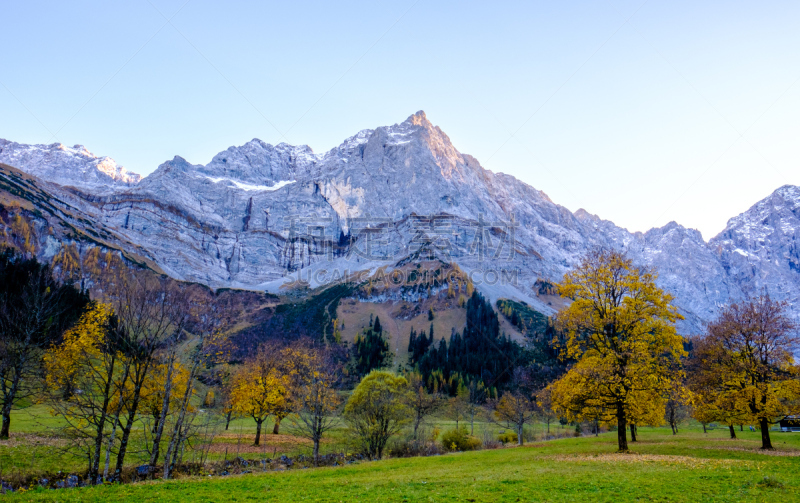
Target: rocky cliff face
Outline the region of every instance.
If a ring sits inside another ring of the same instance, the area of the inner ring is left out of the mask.
[[[513,297],[527,301],[546,314],[551,308],[538,302],[533,289],[537,278],[557,280],[589,249],[600,246],[624,249],[639,263],[658,267],[661,285],[673,293],[686,319],[680,327],[683,332],[698,331],[726,302],[763,289],[794,304],[799,315],[800,257],[796,238],[800,223],[800,188],[787,186],[731,221],[724,232],[706,244],[698,232],[673,223],[636,235],[579,209],[575,214],[551,201],[545,194],[505,174],[484,170],[476,159],[459,152],[440,129],[432,125],[421,111],[399,124],[360,132],[327,153],[315,154],[308,146],[270,145],[258,140],[220,152],[208,165],[193,165],[176,156],[145,178],[127,172],[108,158],[98,158],[79,146],[71,149],[60,145],[28,146],[0,140],[0,161],[37,177],[62,204],[81,214],[85,226],[97,226],[121,247],[131,246],[173,277],[214,286],[274,290],[299,278],[314,286],[352,274],[430,256],[458,263],[490,298]]]

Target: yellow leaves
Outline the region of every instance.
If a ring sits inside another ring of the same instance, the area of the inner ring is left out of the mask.
[[[64,334],[63,343],[48,350],[44,356],[44,361],[48,386],[61,387],[69,386],[76,374],[82,367],[96,365],[101,358],[104,350],[105,328],[112,313],[110,306],[102,303],[93,303],[91,307],[70,330]]]
[[[205,397],[203,401],[203,406],[206,407],[214,407],[216,403],[215,394],[213,390],[208,390]]]
[[[289,409],[293,380],[300,368],[307,365],[309,356],[294,348],[278,349],[262,346],[254,357],[245,362],[241,369],[233,376],[231,387],[230,398],[232,410],[237,414],[248,415],[260,420],[270,415],[285,415],[285,411]]]
[[[152,365],[143,384],[141,392],[141,399],[142,407],[150,411],[155,415],[159,413],[163,405],[169,369],[169,362],[162,362]],[[179,362],[172,362],[172,388],[170,394],[170,409],[179,407],[189,384],[190,370]]]
[[[17,244],[25,253],[30,253],[35,252],[32,233],[29,223],[20,215],[18,214],[14,216],[11,225],[12,232],[17,238]]]
[[[341,331],[339,325],[339,319],[334,318],[333,323],[333,334],[334,340],[337,344],[341,344],[342,338]]]
[[[273,413],[284,400],[285,390],[285,378],[273,370],[267,371],[265,376],[258,367],[247,365],[234,376],[231,391],[231,405],[234,412],[243,415],[249,415],[259,418],[263,418]]]
[[[672,305],[672,297],[656,286],[654,273],[636,268],[623,254],[611,251],[597,251],[586,256],[578,267],[566,275],[558,288],[559,294],[574,301],[556,316],[556,327],[567,336],[562,357],[578,361],[563,378],[550,386],[554,410],[571,419],[594,418],[605,415],[610,417],[622,410],[628,418],[644,423],[658,423],[663,415],[664,398],[679,382],[682,373],[679,369],[680,358],[684,357],[683,338],[676,333],[674,322],[682,317]]]
[[[66,279],[73,280],[79,279],[81,270],[81,260],[80,255],[75,244],[69,244],[62,247],[52,260],[53,269],[59,269],[62,277]]]

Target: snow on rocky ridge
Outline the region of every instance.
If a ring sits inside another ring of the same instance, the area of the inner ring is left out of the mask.
[[[660,284],[676,296],[676,303],[687,320],[680,325],[683,333],[696,332],[727,302],[761,290],[792,303],[794,315],[800,320],[800,253],[797,242],[800,225],[800,188],[785,186],[734,219],[720,235],[705,243],[699,232],[674,223],[643,233],[632,233],[581,209],[574,213],[552,202],[544,193],[508,175],[485,170],[475,158],[458,152],[444,132],[429,122],[423,111],[398,124],[361,131],[326,153],[316,154],[307,146],[271,145],[256,139],[218,153],[208,165],[194,165],[177,156],[143,179],[119,167],[110,158],[98,158],[81,147],[26,145],[0,140],[0,161],[48,181],[60,199],[85,213],[86,218],[147,252],[162,269],[177,278],[201,282],[214,287],[275,288],[308,274],[313,285],[339,268],[372,270],[424,251],[454,262],[473,274],[479,289],[516,296],[547,312],[549,308],[537,301],[533,285],[538,278],[557,280],[589,249],[600,246],[626,250],[637,262],[658,267]]]
[[[38,145],[26,145],[0,139],[0,162],[10,165],[46,181],[65,186],[71,186],[81,189],[108,192],[135,186],[142,178],[139,174],[129,172],[109,157],[99,157],[91,153],[82,144],[69,147],[62,144]]]

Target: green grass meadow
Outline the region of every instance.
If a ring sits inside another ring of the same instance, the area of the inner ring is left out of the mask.
[[[584,501],[626,502],[631,501],[765,501],[788,502],[800,500],[800,434],[773,433],[774,453],[759,452],[759,432],[737,431],[738,440],[729,440],[727,429],[716,429],[706,434],[696,425],[673,436],[668,428],[641,428],[638,442],[631,444],[632,454],[616,454],[616,433],[604,433],[597,437],[568,438],[537,442],[524,446],[415,458],[399,458],[335,467],[290,470],[219,477],[190,477],[174,480],[60,490],[36,490],[4,496],[8,501],[198,501],[202,502],[253,501],[287,502],[306,501],[336,502],[341,501],[463,501],[486,502],[547,501],[551,502]]]

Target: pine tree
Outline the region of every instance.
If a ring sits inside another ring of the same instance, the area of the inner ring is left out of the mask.
[[[391,354],[388,341],[383,337],[382,330],[378,319],[376,317],[374,325],[366,329],[363,334],[359,334],[354,342],[354,362],[355,372],[360,375],[365,375],[374,369],[385,367],[391,362]]]

